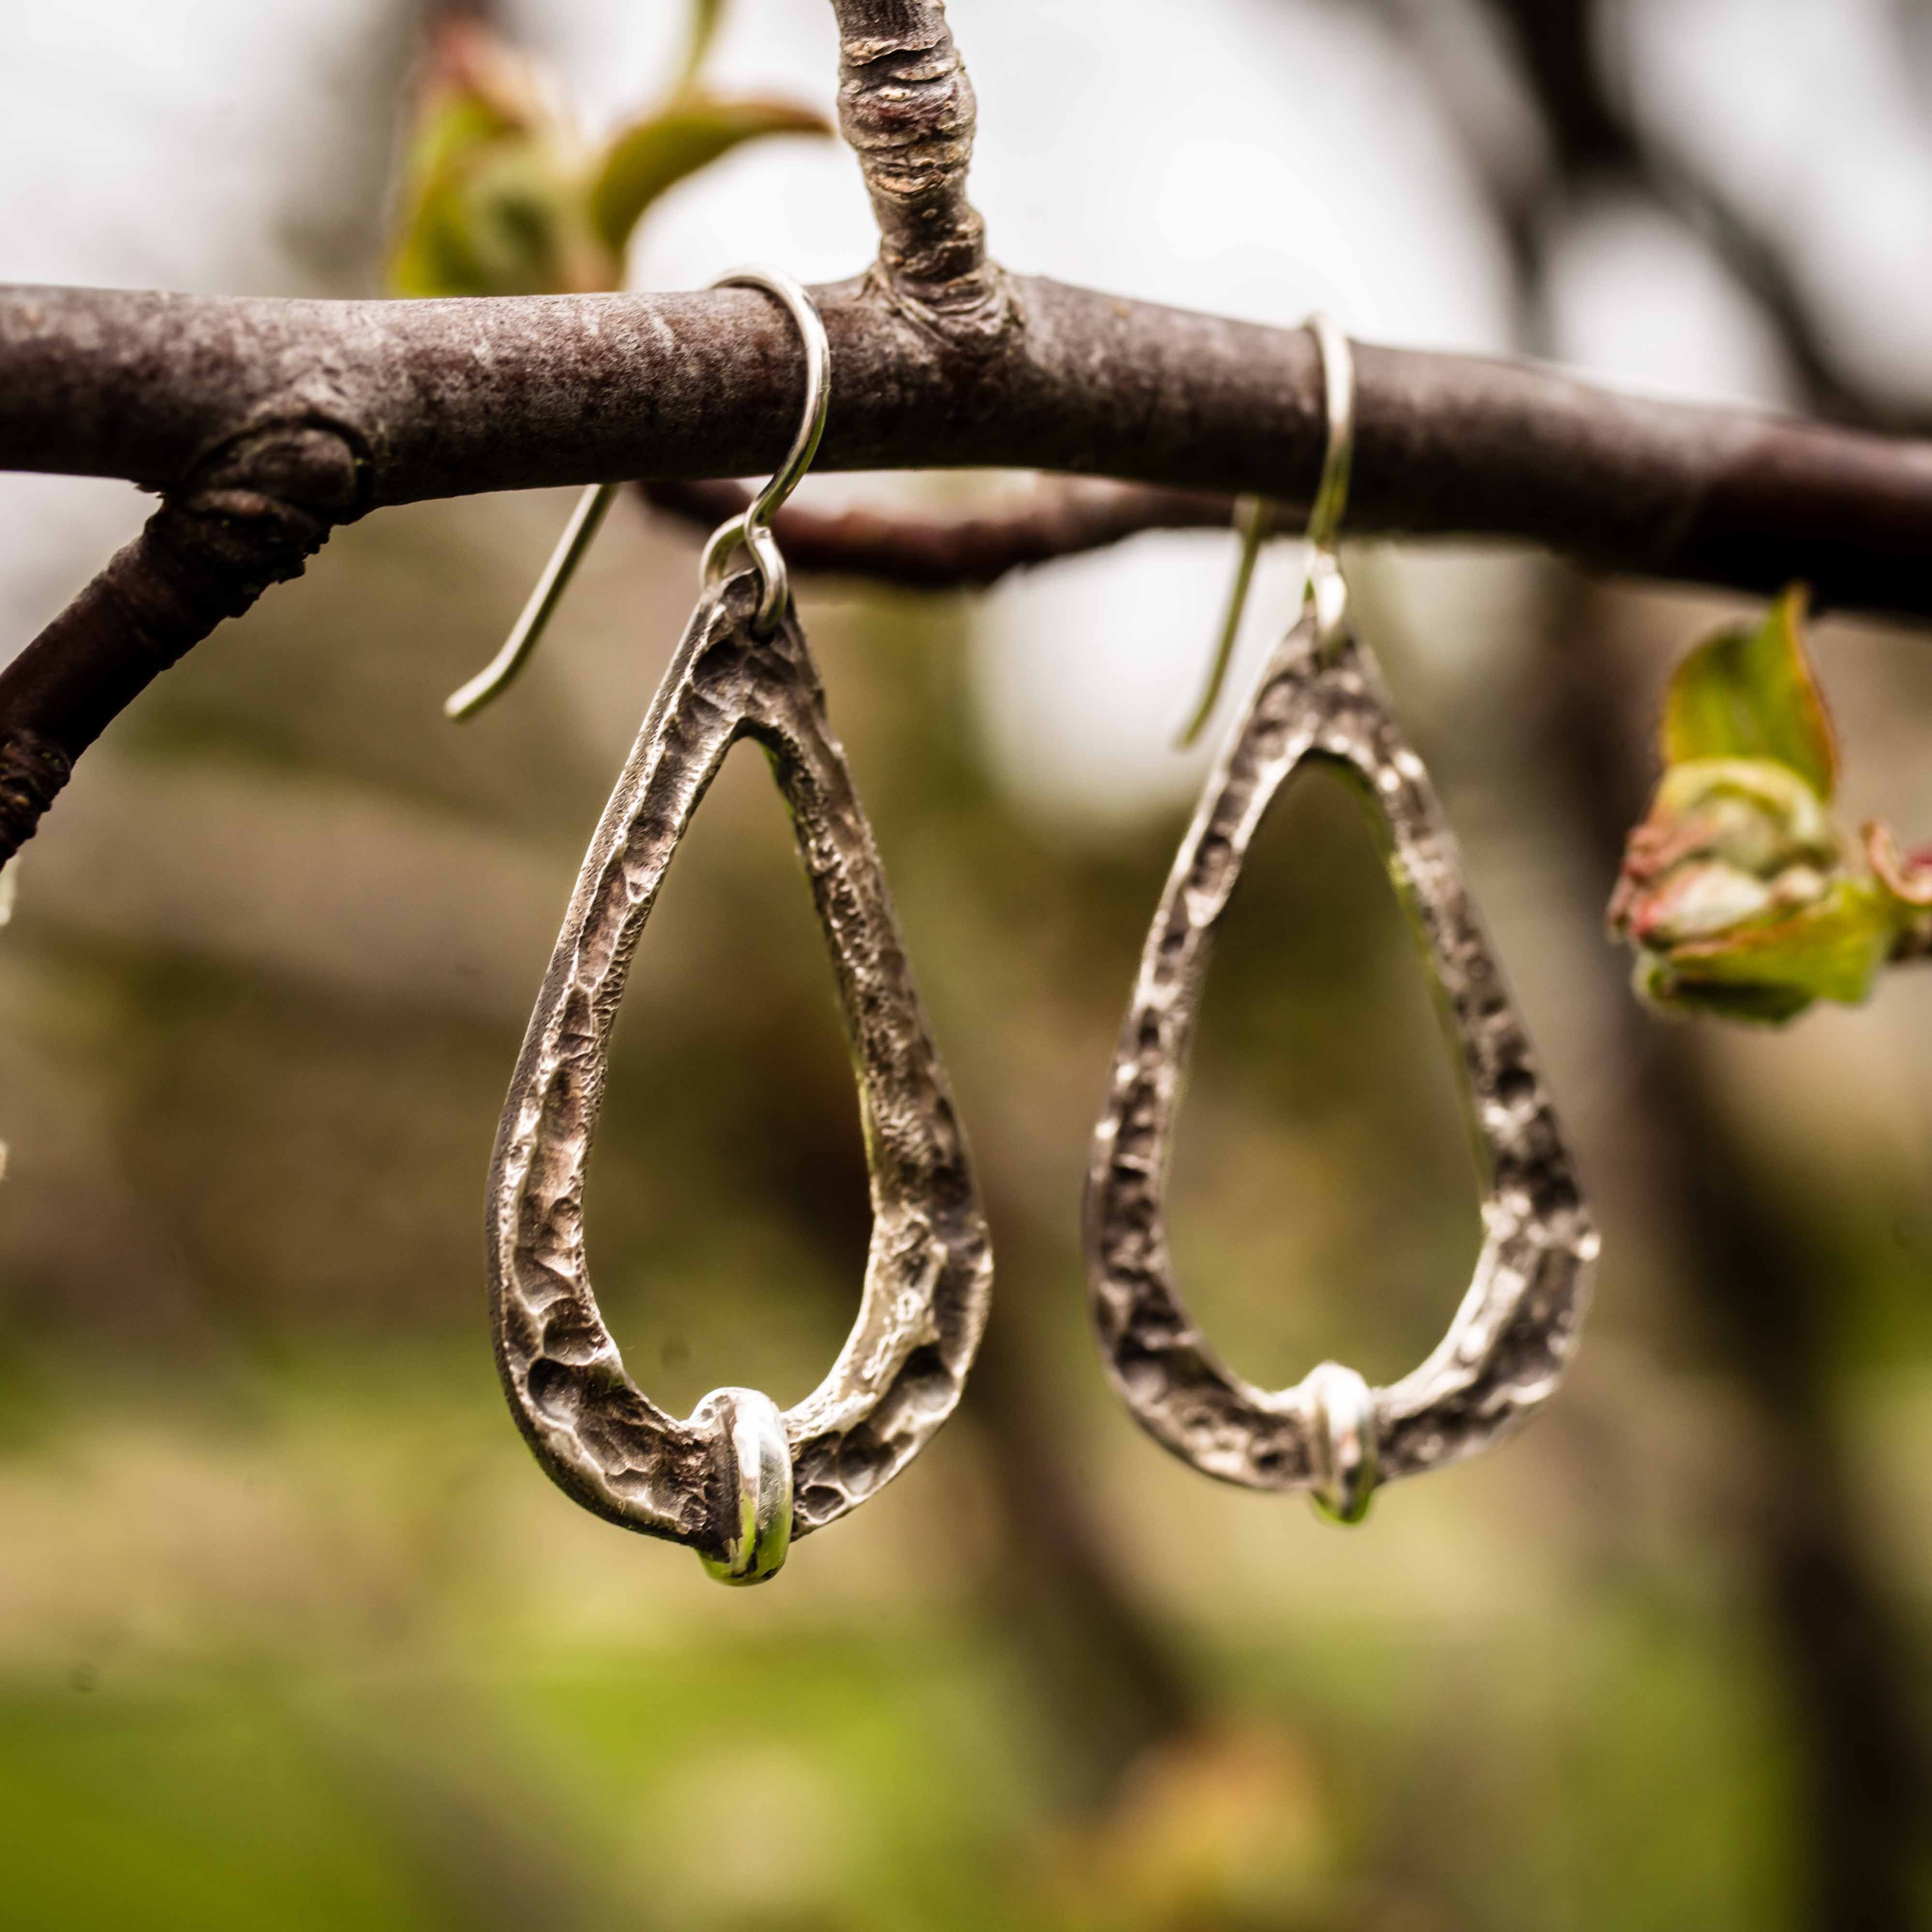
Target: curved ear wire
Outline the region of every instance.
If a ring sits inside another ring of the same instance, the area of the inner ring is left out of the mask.
[[[790,596],[788,572],[770,529],[772,518],[810,467],[820,442],[830,406],[831,352],[822,320],[808,292],[791,277],[776,269],[744,266],[718,278],[710,286],[748,286],[763,290],[782,301],[800,334],[807,363],[806,399],[798,430],[785,460],[742,513],[727,520],[706,541],[700,567],[701,580],[708,586],[718,581],[733,551],[741,544],[750,551],[761,586],[756,623],[760,635],[770,634]],[[621,486],[606,482],[589,487],[581,496],[529,600],[495,658],[444,702],[445,716],[454,722],[472,718],[500,695],[526,667]]]
[[[484,668],[444,700],[444,716],[453,722],[466,722],[495,700],[519,675],[529,662],[617,494],[620,485],[606,483],[590,486],[580,496],[562,536],[524,609],[498,652]]]
[[[1549,1398],[1576,1344],[1598,1238],[1523,1028],[1464,880],[1460,853],[1422,762],[1401,734],[1371,654],[1353,632],[1335,544],[1346,498],[1350,415],[1347,346],[1332,324],[1318,321],[1334,430],[1310,530],[1313,547],[1302,616],[1268,664],[1206,786],[1150,929],[1093,1146],[1084,1210],[1090,1304],[1111,1379],[1136,1418],[1163,1444],[1210,1475],[1256,1487],[1305,1490],[1335,1520],[1359,1521],[1376,1484],[1474,1453]],[[1353,1370],[1324,1363],[1294,1388],[1270,1393],[1250,1385],[1222,1363],[1190,1314],[1174,1278],[1163,1198],[1172,1139],[1212,940],[1266,811],[1284,784],[1306,763],[1324,763],[1348,777],[1383,834],[1397,890],[1432,978],[1485,1174],[1484,1244],[1469,1287],[1442,1344],[1421,1366],[1393,1387],[1373,1390]]]
[[[1323,378],[1327,429],[1323,466],[1306,524],[1306,538],[1311,551],[1306,596],[1315,596],[1317,583],[1329,576],[1340,582],[1336,543],[1352,471],[1354,405],[1353,358],[1348,338],[1330,316],[1318,310],[1305,325],[1316,339]],[[1236,500],[1233,520],[1240,539],[1236,569],[1203,692],[1175,741],[1176,749],[1186,750],[1198,740],[1220,700],[1240,632],[1262,543],[1273,526],[1274,512],[1268,499],[1244,494]]]

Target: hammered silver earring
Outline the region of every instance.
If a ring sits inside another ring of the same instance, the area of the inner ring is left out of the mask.
[[[1347,338],[1325,317],[1315,317],[1329,417],[1328,454],[1308,532],[1312,553],[1302,615],[1268,662],[1214,768],[1179,852],[1147,940],[1091,1151],[1084,1218],[1090,1308],[1112,1382],[1140,1423],[1166,1448],[1210,1476],[1259,1489],[1306,1492],[1332,1517],[1359,1521],[1377,1484],[1477,1452],[1552,1394],[1576,1346],[1598,1240],[1522,1026],[1467,890],[1456,844],[1423,764],[1400,731],[1371,653],[1354,633],[1335,542],[1345,504],[1352,442],[1353,362]],[[1308,764],[1325,764],[1352,782],[1385,839],[1390,872],[1434,982],[1484,1168],[1484,1245],[1470,1285],[1442,1343],[1418,1368],[1390,1388],[1372,1388],[1354,1370],[1324,1362],[1292,1388],[1270,1393],[1250,1384],[1221,1362],[1189,1313],[1174,1277],[1162,1202],[1169,1154],[1212,940],[1265,812],[1286,780]],[[1262,529],[1258,506],[1246,503],[1238,602]]]
[[[712,1576],[738,1584],[761,1582],[778,1570],[793,1539],[836,1520],[902,1470],[952,1411],[983,1328],[992,1286],[988,1240],[963,1136],[909,970],[880,863],[840,746],[828,729],[820,680],[795,614],[770,518],[812,462],[828,409],[831,356],[823,325],[808,294],[788,276],[746,269],[721,280],[764,290],[784,302],[805,341],[808,381],[802,424],[788,461],[747,509],[714,532],[704,551],[700,597],[593,837],[532,1016],[502,1118],[489,1179],[487,1228],[496,1358],[512,1412],[543,1468],[576,1502],[620,1526],[694,1547]],[[673,856],[727,752],[742,738],[764,749],[788,804],[830,954],[856,1069],[874,1220],[860,1310],[848,1341],[818,1389],[787,1412],[751,1389],[719,1389],[680,1420],[654,1405],[628,1376],[592,1294],[585,1256],[582,1193],[626,974]],[[446,708],[469,716],[502,689],[528,656],[611,494],[604,485],[588,492],[504,651]]]

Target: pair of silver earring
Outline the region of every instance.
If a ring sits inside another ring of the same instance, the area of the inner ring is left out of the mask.
[[[544,1469],[580,1504],[622,1526],[691,1546],[722,1580],[755,1583],[777,1571],[793,1539],[834,1521],[898,1473],[954,1409],[985,1324],[992,1284],[990,1242],[962,1132],[908,963],[882,868],[796,614],[770,519],[812,462],[827,413],[832,358],[820,318],[804,289],[779,272],[747,268],[720,281],[762,289],[784,304],[806,346],[807,389],[800,430],[784,468],[706,544],[700,598],[590,844],[517,1064],[490,1172],[487,1229],[495,1352],[511,1409]],[[1523,1030],[1463,882],[1459,855],[1422,764],[1399,732],[1372,657],[1354,632],[1336,548],[1352,446],[1352,370],[1346,338],[1318,317],[1330,428],[1304,613],[1269,661],[1208,783],[1151,926],[1094,1144],[1084,1214],[1090,1306],[1111,1380],[1139,1422],[1165,1446],[1210,1475],[1262,1489],[1305,1491],[1336,1518],[1359,1520],[1376,1484],[1474,1452],[1549,1396],[1574,1348],[1597,1239]],[[1411,1376],[1384,1390],[1331,1362],[1279,1393],[1251,1387],[1219,1360],[1181,1301],[1167,1246],[1162,1196],[1167,1160],[1211,942],[1260,821],[1285,781],[1308,762],[1328,764],[1353,782],[1387,835],[1390,869],[1430,967],[1457,1054],[1485,1174],[1484,1244],[1469,1288],[1440,1347]],[[791,812],[854,1049],[874,1221],[858,1320],[825,1381],[789,1412],[754,1390],[718,1389],[680,1420],[655,1406],[627,1374],[592,1292],[584,1246],[583,1187],[627,970],[674,851],[730,746],[746,738],[764,748]],[[614,492],[588,490],[502,652],[446,708],[466,717],[500,692],[527,658]],[[1241,592],[1263,525],[1257,506],[1245,514]]]

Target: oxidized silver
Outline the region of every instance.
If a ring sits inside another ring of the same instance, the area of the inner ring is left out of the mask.
[[[984,1326],[991,1292],[990,1246],[963,1137],[908,968],[880,862],[840,747],[827,727],[820,682],[794,616],[769,517],[808,463],[824,421],[830,353],[810,298],[788,278],[747,270],[727,278],[767,288],[787,302],[807,344],[808,386],[801,427],[787,464],[743,515],[725,524],[706,548],[704,590],[592,839],[532,1018],[504,1111],[491,1168],[487,1219],[496,1360],[513,1413],[547,1473],[584,1506],[626,1527],[691,1545],[722,1580],[756,1583],[778,1570],[792,1540],[835,1520],[896,1474],[952,1411]],[[788,806],[832,962],[856,1073],[874,1220],[860,1312],[846,1345],[819,1388],[788,1412],[753,1390],[718,1389],[681,1420],[654,1406],[628,1376],[592,1294],[584,1246],[583,1186],[628,968],[676,849],[728,752],[742,738],[764,749]],[[724,563],[742,543],[754,568],[723,578]]]
[[[1377,1483],[1435,1467],[1480,1449],[1552,1394],[1576,1343],[1598,1240],[1520,1021],[1465,884],[1459,851],[1422,763],[1400,732],[1371,655],[1354,634],[1333,540],[1346,477],[1346,344],[1330,326],[1320,331],[1330,394],[1331,438],[1305,612],[1269,662],[1204,790],[1150,930],[1092,1150],[1084,1214],[1090,1306],[1111,1379],[1138,1419],[1162,1444],[1211,1476],[1258,1488],[1308,1491],[1337,1519],[1358,1521]],[[1384,837],[1391,876],[1435,982],[1439,1010],[1466,1078],[1464,1095],[1486,1177],[1484,1245],[1470,1286],[1442,1343],[1420,1366],[1390,1388],[1370,1388],[1354,1370],[1324,1363],[1294,1388],[1270,1393],[1249,1384],[1220,1361],[1190,1315],[1174,1281],[1162,1194],[1210,946],[1262,818],[1285,782],[1310,762],[1328,765],[1353,782]]]
[[[819,680],[789,610],[766,640],[753,634],[760,586],[743,572],[702,598],[593,838],[536,1008],[507,1101],[491,1171],[488,1221],[497,1362],[512,1409],[543,1467],[576,1500],[616,1523],[696,1547],[716,1573],[752,1582],[777,1567],[786,1541],[830,1522],[898,1473],[952,1410],[983,1327],[991,1290],[988,1240],[962,1132],[908,966],[880,862],[840,748],[826,727]],[[860,1310],[847,1345],[819,1388],[781,1418],[790,1513],[779,1510],[770,1418],[748,1418],[745,1392],[719,1390],[681,1421],[652,1404],[628,1376],[592,1294],[584,1248],[583,1186],[624,978],[674,853],[731,745],[743,736],[765,749],[793,815],[854,1049],[875,1219]]]
[[[742,267],[718,277],[711,286],[754,286],[776,296],[784,304],[800,331],[806,360],[806,393],[802,422],[785,460],[742,512],[722,524],[709,538],[700,561],[700,580],[708,587],[720,581],[734,549],[742,545],[749,552],[760,581],[758,633],[768,634],[789,598],[788,572],[770,526],[772,517],[807,472],[818,448],[829,410],[831,352],[821,320],[808,292],[791,277],[769,268]],[[544,569],[502,647],[485,667],[445,700],[444,713],[452,722],[467,722],[495,700],[520,674],[530,660],[620,488],[607,482],[584,490]]]

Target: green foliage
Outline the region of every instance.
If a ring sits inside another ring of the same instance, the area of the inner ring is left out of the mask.
[[[607,148],[588,194],[591,224],[607,247],[620,252],[640,218],[665,191],[744,143],[766,136],[788,134],[826,134],[831,131],[823,118],[808,109],[781,100],[753,98],[732,100],[693,90],[678,95],[652,114],[620,131]]]
[[[722,0],[696,0],[685,68],[674,92],[595,150],[586,145],[556,102],[556,91],[534,62],[473,22],[447,22],[438,34],[409,152],[388,279],[394,292],[407,296],[506,295],[586,291],[614,287],[621,281],[623,252],[638,221],[668,189],[747,142],[776,134],[829,134],[830,125],[812,110],[779,100],[721,97],[700,88],[695,78],[722,18]]]
[[[1828,808],[1839,776],[1838,752],[1830,716],[1802,644],[1804,591],[1796,586],[1779,598],[1760,627],[1724,631],[1690,653],[1672,676],[1659,734],[1666,769],[1645,820],[1631,832],[1608,917],[1612,931],[1636,947],[1636,987],[1658,1006],[1774,1024],[1791,1020],[1820,998],[1852,1005],[1862,1002],[1901,938],[1924,921],[1932,905],[1932,870],[1903,859],[1884,827],[1865,829],[1869,869],[1861,867]]]
[[[1777,1024],[1795,1017],[1820,997],[1850,1005],[1863,1002],[1891,948],[1894,929],[1882,892],[1871,880],[1852,878],[1838,879],[1820,898],[1790,918],[1738,926],[1718,938],[1684,942],[1664,954],[1648,952],[1643,958],[1642,991],[1658,1004],[1680,1005],[1735,1018]]]
[[[1690,654],[1675,673],[1667,692],[1660,736],[1666,766],[1705,758],[1768,759],[1790,768],[1822,799],[1828,801],[1835,790],[1839,758],[1831,718],[1803,646],[1802,630],[1808,598],[1804,586],[1793,586],[1778,598],[1761,626],[1722,632]]]

